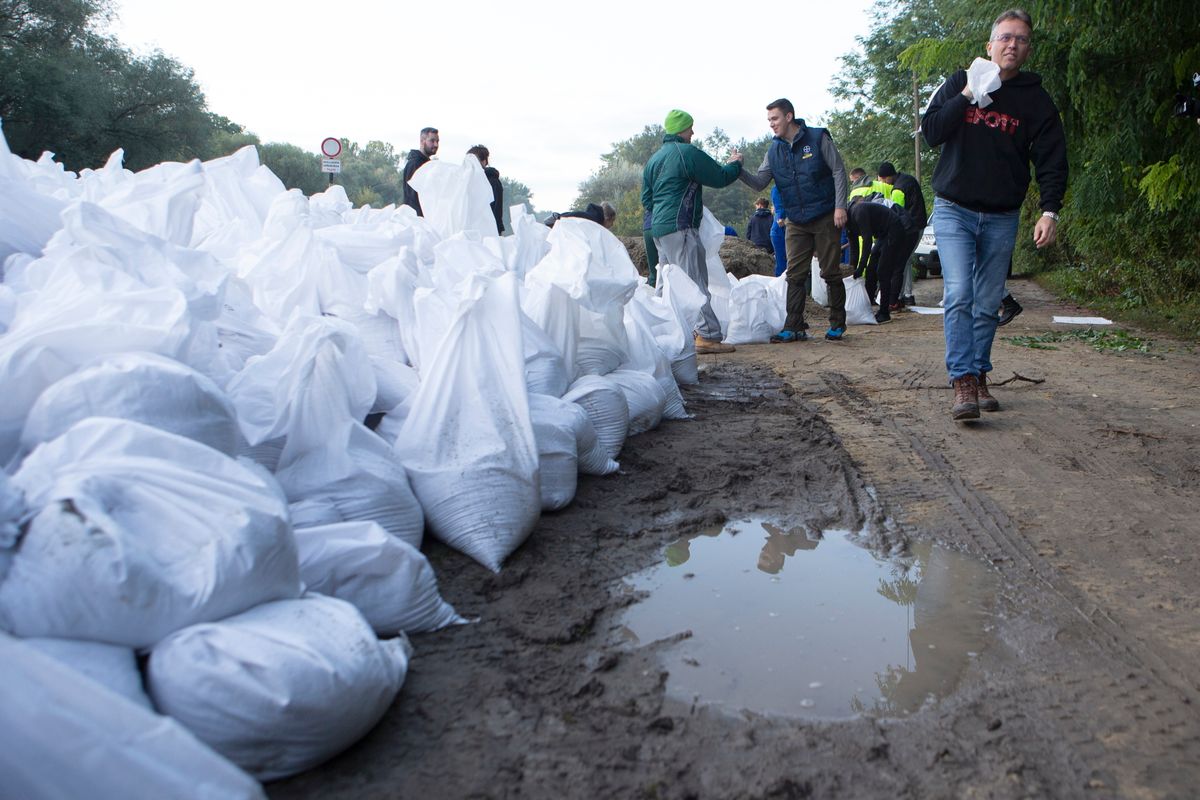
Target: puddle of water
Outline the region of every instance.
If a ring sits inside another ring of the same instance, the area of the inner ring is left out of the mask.
[[[622,614],[620,635],[633,644],[646,644],[689,630],[694,635],[664,650],[668,695],[675,700],[763,714],[839,719],[865,713],[880,716],[904,715],[952,692],[971,660],[988,645],[990,625],[987,604],[995,594],[996,578],[982,563],[930,543],[915,543],[910,559],[882,559],[852,542],[845,532],[830,531],[820,540],[809,540],[800,529],[789,532],[761,519],[728,523],[724,528],[679,539],[666,548],[663,563],[626,579],[631,588],[649,595]]]

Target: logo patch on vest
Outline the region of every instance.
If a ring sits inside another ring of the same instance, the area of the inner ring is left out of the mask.
[[[813,157],[812,146],[807,144],[802,146],[802,159],[807,159]]]

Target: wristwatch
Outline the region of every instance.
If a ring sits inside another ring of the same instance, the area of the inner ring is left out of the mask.
[[[1057,222],[1059,219],[1058,213],[1051,211],[1043,211],[1042,214],[1043,217],[1048,217],[1052,219]]]

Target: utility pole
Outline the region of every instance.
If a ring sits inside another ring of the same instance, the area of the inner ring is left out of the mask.
[[[917,75],[914,69],[912,76],[913,86],[913,113],[914,123],[913,127],[915,178],[920,185],[921,177],[920,112]]]

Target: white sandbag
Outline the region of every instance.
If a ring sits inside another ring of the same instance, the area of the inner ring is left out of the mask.
[[[579,341],[580,306],[567,292],[558,286],[549,283],[527,282],[521,301],[523,310],[549,338],[562,358],[567,376],[571,380],[578,376],[577,354]]]
[[[748,280],[741,280],[732,288],[730,295],[730,320],[724,341],[729,344],[737,345],[769,342],[771,337],[781,329],[781,324],[773,314],[768,289],[764,284]]]
[[[585,375],[576,380],[561,399],[577,403],[586,411],[592,422],[601,447],[610,459],[615,459],[623,446],[630,427],[629,405],[624,392],[615,382],[605,376]]]
[[[375,401],[371,409],[371,413],[386,413],[403,403],[417,391],[420,381],[418,374],[412,367],[398,362],[371,356],[370,361],[376,378],[377,392]]]
[[[575,405],[547,395],[530,394],[529,398],[531,419],[539,454],[539,479],[542,511],[558,510],[568,506],[575,496],[579,469],[574,415],[563,408]]]
[[[601,444],[590,416],[583,406],[575,402],[548,396],[536,396],[531,394],[531,414],[534,414],[535,399],[544,406],[550,406],[555,409],[553,413],[569,421],[576,440],[575,450],[579,472],[588,475],[606,475],[619,470],[619,464],[609,457],[607,449]]]
[[[148,289],[114,275],[112,292],[97,291],[80,280],[65,280],[46,292],[28,292],[18,296],[18,309],[9,331],[0,340],[0,383],[4,388],[5,399],[0,405],[0,464],[8,461],[17,449],[26,414],[43,389],[103,355],[134,350],[149,351],[176,358],[183,354],[190,330],[190,319],[185,298],[178,290],[164,287]]]
[[[189,246],[192,240],[194,220],[205,188],[203,169],[199,159],[186,163],[164,162],[138,172],[99,200],[98,205],[141,231],[182,247]]]
[[[468,153],[460,165],[433,159],[419,168],[409,180],[409,185],[418,192],[423,215],[444,239],[465,231],[473,231],[482,236],[498,236],[491,207],[494,197],[490,184],[478,159]]]
[[[374,522],[354,522],[307,528],[297,527],[295,533],[299,555],[301,576],[309,591],[344,600],[355,606],[378,635],[388,637],[400,632],[411,633],[426,632],[465,622],[439,594],[436,577],[426,557],[410,544],[389,534]]]
[[[17,310],[17,300],[16,293],[8,286],[0,282],[0,334],[6,333],[12,322]],[[0,281],[3,276],[2,261],[0,261]]]
[[[383,313],[395,320],[401,344],[410,364],[416,367],[418,354],[417,335],[415,323],[414,294],[420,282],[420,267],[415,251],[409,248],[402,248],[399,255],[378,265],[367,274],[367,289],[363,309],[368,313]]]
[[[580,337],[576,349],[576,370],[579,375],[605,375],[618,368],[627,357],[627,353],[611,341],[606,339],[594,337]]]
[[[700,321],[705,298],[698,285],[677,266],[666,265],[661,268],[659,276],[662,297],[678,319],[682,342],[677,354],[669,356],[672,362],[672,371],[678,383],[684,385],[698,384],[698,375],[693,333]],[[667,353],[673,350],[673,341],[669,340],[664,348]]]
[[[308,526],[340,522],[375,521],[390,534],[418,548],[422,542],[425,520],[421,505],[412,491],[406,470],[387,442],[360,423],[345,419],[327,428],[327,438],[316,444],[310,437],[321,429],[302,424],[307,431],[302,437],[311,443],[303,448],[295,432],[289,438],[275,476],[287,494],[294,524]],[[315,414],[313,420],[328,418],[323,414]]]
[[[274,348],[265,356],[248,359],[246,366],[225,388],[237,408],[240,426],[248,444],[255,445],[288,434],[295,424],[301,399],[334,389],[342,403],[337,415],[361,421],[374,404],[377,389],[373,369],[355,329],[348,323],[328,317],[307,317],[296,315],[290,321]],[[335,358],[336,373],[321,376],[330,383],[315,383],[313,365],[321,352]]]
[[[56,661],[20,640],[0,632],[0,663],[4,663],[4,680],[0,682],[0,766],[0,794],[7,798],[122,800],[129,798],[203,798],[207,800],[266,800],[260,784],[198,740],[175,720],[154,713]]]
[[[550,337],[531,319],[523,311],[520,312],[525,356],[525,380],[529,392],[560,397],[570,384],[570,378],[563,357]]]
[[[847,325],[877,325],[871,303],[865,287],[865,280],[848,275],[844,280],[846,291],[846,313]]]
[[[321,274],[337,261],[332,251],[315,239],[307,200],[300,192],[293,190],[280,195],[272,202],[264,228],[264,237],[252,246],[243,248],[236,260],[237,275],[252,288],[254,302],[268,317],[281,325],[295,312],[313,315],[322,313],[319,295]]]
[[[0,584],[4,581],[9,569],[21,531],[21,526],[26,510],[23,494],[12,483],[7,473],[0,469]]]
[[[828,296],[828,288],[826,282],[820,275],[818,260],[814,257],[811,264],[810,270],[811,296],[816,304],[823,307],[828,307],[829,303]]]
[[[720,250],[725,238],[725,226],[705,206],[698,234],[705,252],[709,294],[712,308],[719,321],[723,331],[728,329],[730,318],[730,307],[729,300],[732,287],[731,279],[720,257]]]
[[[152,353],[132,352],[110,356],[53,384],[42,393],[29,412],[21,436],[21,447],[26,453],[39,444],[56,438],[82,419],[97,416],[132,420],[200,442],[230,456],[236,455],[242,440],[232,402],[211,380],[193,369],[174,360]]]
[[[152,704],[144,689],[135,651],[131,648],[97,642],[50,638],[30,638],[22,640],[30,646],[60,663],[108,688],[115,693],[149,710],[153,710]]]
[[[421,385],[395,444],[433,535],[496,572],[505,558],[528,537],[540,513],[537,470],[537,448],[529,415],[516,278],[511,272],[494,279],[473,275],[464,286],[466,293],[458,315],[433,359],[423,366]]]
[[[542,283],[558,286],[584,308],[596,313],[603,313],[613,304],[624,305],[636,289],[639,277],[626,248],[611,232],[591,221],[579,218],[564,218],[558,220],[547,237],[552,249],[526,276],[526,284]]]
[[[625,396],[629,409],[629,423],[628,436],[634,436],[658,427],[663,417],[666,400],[663,390],[653,375],[638,371],[620,369],[610,373],[607,377],[619,386]]]
[[[408,661],[407,642],[403,637],[381,642],[355,607],[343,600],[312,594],[300,599],[268,603],[222,621],[197,625],[179,631],[155,645],[148,661],[147,682],[155,706],[181,723],[199,739],[262,781],[285,777],[316,766],[353,744],[373,727],[392,703],[404,679]]]
[[[510,206],[510,219],[513,236],[504,238],[515,240],[515,246],[510,249],[505,265],[517,275],[519,280],[524,281],[528,271],[538,264],[551,249],[547,241],[550,229],[537,221],[533,214],[528,213],[525,204]]]
[[[271,478],[197,442],[133,422],[91,417],[30,454],[12,480],[36,514],[18,543],[7,578],[0,584],[0,626],[19,635],[95,640],[137,648],[149,646],[180,627],[233,614],[267,601],[298,596],[300,589],[296,551],[284,498]]]
[[[624,323],[628,343],[627,347],[628,357],[622,368],[645,372],[653,376],[658,383],[664,396],[664,404],[661,417],[668,419],[689,419],[688,414],[668,357],[660,348],[649,326],[656,319],[648,313],[648,307],[636,298],[625,306]]]

